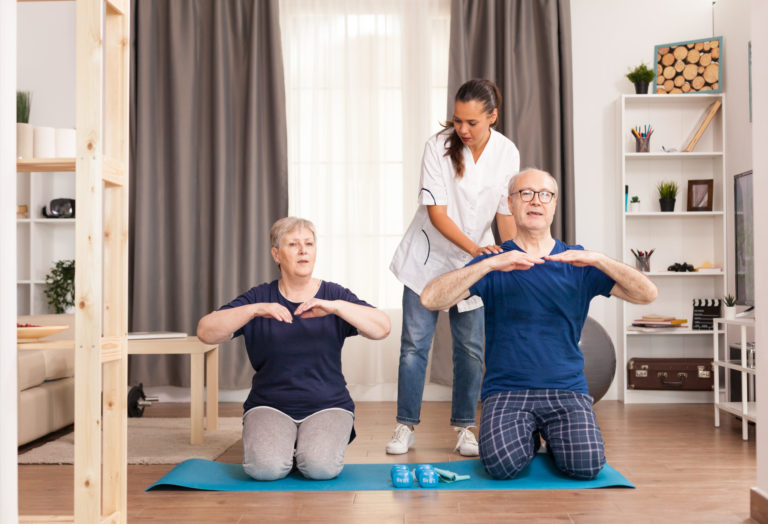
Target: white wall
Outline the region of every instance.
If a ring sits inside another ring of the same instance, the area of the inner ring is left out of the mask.
[[[753,102],[753,143],[754,195],[768,195],[768,116],[768,95],[764,87],[768,84],[768,61],[763,60],[753,60],[752,67]],[[755,227],[756,307],[756,347],[768,348],[768,325],[762,320],[768,311],[768,277],[765,268],[768,257],[768,215],[768,206],[755,205],[755,223],[763,227]],[[768,500],[768,432],[766,424],[768,420],[768,401],[764,398],[757,404],[757,416],[760,421],[757,426],[756,438],[757,446],[757,487]],[[763,25],[768,18],[768,3],[763,0],[753,0],[751,4],[752,52],[753,57],[768,57],[768,36]],[[764,393],[768,391],[768,358],[762,358],[757,361],[757,390]]]
[[[742,0],[719,0],[714,9],[714,20],[715,34],[723,36],[723,72],[723,88],[726,94],[726,102],[727,106],[725,128],[726,134],[725,148],[726,158],[726,200],[727,262],[732,265],[735,260],[734,248],[733,199],[733,175],[752,169],[752,125],[749,120],[749,100],[748,43],[750,39],[750,3]],[[730,292],[735,293],[735,274],[731,270],[728,274],[728,288]]]
[[[571,0],[573,50],[574,118],[576,241],[587,249],[599,251],[617,259],[622,259],[619,249],[621,229],[619,216],[621,175],[619,162],[617,101],[620,95],[634,93],[634,88],[624,75],[641,62],[653,65],[654,45],[708,37],[712,35],[712,0],[646,0],[641,2],[625,0]],[[616,347],[619,338],[617,300],[597,298],[592,303],[590,314],[607,329]],[[619,398],[615,379],[605,399]]]
[[[23,2],[18,5],[18,40],[17,85],[19,90],[32,91],[30,123],[39,126],[46,126],[60,128],[75,128],[75,2]]]
[[[16,236],[15,213],[16,177],[15,168],[16,134],[15,130],[16,52],[16,0],[0,0],[0,72],[0,127],[0,187],[4,188],[0,194],[0,246],[6,247],[6,254],[0,258],[0,396],[4,401],[0,423],[3,429],[0,433],[0,523],[14,523],[18,520],[17,419],[17,369],[16,332],[13,326],[16,316],[16,258],[15,254]]]

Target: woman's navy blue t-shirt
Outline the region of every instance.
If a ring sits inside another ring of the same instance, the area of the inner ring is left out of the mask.
[[[323,317],[306,319],[294,316],[292,324],[257,316],[234,333],[233,338],[243,335],[251,364],[256,372],[253,377],[251,390],[244,406],[245,411],[257,406],[268,406],[279,410],[298,420],[324,409],[341,408],[354,412],[354,404],[350,396],[342,373],[341,350],[346,337],[357,335],[357,329],[337,315],[327,315]],[[281,304],[293,313],[300,304],[287,300],[279,291],[276,281],[255,286],[219,309],[227,309],[254,303],[272,302]],[[349,290],[337,284],[323,281],[315,297],[324,300],[340,300],[371,307],[368,303],[359,299]]]

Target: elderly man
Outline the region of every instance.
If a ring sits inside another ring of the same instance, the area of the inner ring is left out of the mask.
[[[482,388],[482,416],[479,437],[479,451],[486,471],[496,479],[511,479],[532,460],[543,439],[557,467],[569,476],[580,479],[593,479],[605,464],[603,440],[593,410],[584,373],[584,360],[578,344],[591,299],[597,295],[612,296],[634,303],[648,304],[658,296],[655,285],[638,271],[603,254],[585,250],[580,246],[569,246],[551,236],[550,229],[557,203],[557,182],[548,172],[529,168],[512,178],[509,187],[509,206],[517,226],[517,236],[503,244],[501,254],[479,256],[465,267],[445,274],[431,281],[421,295],[421,303],[430,310],[446,309],[471,295],[479,295],[485,304],[486,370]]]

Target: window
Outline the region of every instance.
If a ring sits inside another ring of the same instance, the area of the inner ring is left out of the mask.
[[[287,105],[289,173],[289,214],[311,219],[318,227],[318,258],[314,276],[347,286],[362,298],[381,308],[400,308],[402,287],[388,269],[391,258],[416,208],[423,143],[446,119],[450,0],[415,2],[411,0],[339,1],[282,0],[280,8]]]

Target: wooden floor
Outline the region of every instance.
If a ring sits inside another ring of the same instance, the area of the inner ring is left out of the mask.
[[[660,523],[733,523],[752,522],[749,518],[749,489],[756,484],[755,440],[754,427],[750,428],[750,441],[742,441],[739,420],[724,414],[721,428],[713,428],[712,405],[625,405],[616,401],[602,401],[595,408],[605,438],[607,461],[635,484],[637,489],[561,490],[539,491],[474,491],[286,492],[240,493],[181,491],[144,492],[145,488],[168,471],[170,466],[128,466],[128,493],[129,523],[173,523],[356,522],[368,523],[388,522],[457,522]],[[19,467],[20,515],[72,513],[73,466],[23,465]],[[389,457],[383,452],[394,426],[395,403],[358,403],[356,417],[357,438],[347,450],[347,463],[402,462],[404,457]],[[408,462],[431,462],[461,459],[450,451],[456,440],[449,424],[449,403],[425,403],[414,449],[407,456]],[[148,408],[144,416],[187,416],[189,407],[184,404],[159,404]],[[218,460],[239,463],[242,453],[239,441]],[[240,405],[221,404],[221,416],[240,416]]]

